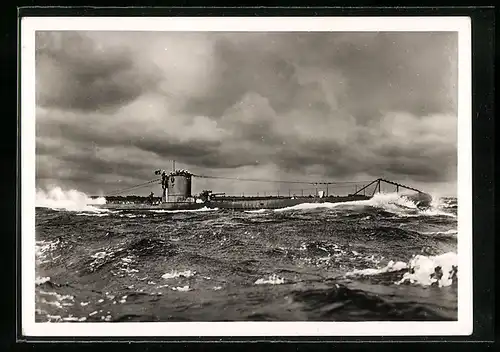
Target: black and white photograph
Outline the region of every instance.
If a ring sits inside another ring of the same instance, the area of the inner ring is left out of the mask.
[[[129,334],[236,334],[239,326],[252,322],[252,330],[240,331],[245,335],[288,334],[323,334],[395,334],[470,333],[471,322],[470,135],[470,28],[467,19],[367,19],[357,18],[289,19],[227,18],[86,19],[42,18],[26,22],[23,49],[23,99],[31,105],[23,105],[23,216],[29,217],[23,230],[23,320],[37,334],[113,333],[128,326]],[[202,324],[200,330],[189,329],[190,324]],[[354,323],[372,323],[356,330]]]

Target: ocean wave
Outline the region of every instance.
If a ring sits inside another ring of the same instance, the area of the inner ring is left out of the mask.
[[[452,237],[456,237],[458,233],[458,231],[453,229],[450,229],[446,231],[437,231],[419,232],[424,235],[435,236],[441,236]]]
[[[373,322],[390,321],[452,321],[457,319],[456,305],[433,305],[426,304],[427,298],[421,294],[411,299],[400,299],[398,290],[382,290],[378,287],[373,291],[365,290],[336,283],[328,288],[310,288],[293,292],[289,300],[295,311],[298,303],[305,306],[310,321],[339,321],[350,322],[369,321]]]
[[[418,208],[416,204],[406,196],[404,194],[396,193],[377,193],[370,199],[366,200],[339,202],[333,203],[329,202],[319,203],[303,203],[288,207],[276,209],[273,211],[278,212],[301,210],[327,209],[344,208],[353,209],[365,207],[372,207],[380,209],[402,217],[435,216],[441,216],[456,217],[456,215],[445,211],[433,205],[429,208],[425,209]]]
[[[444,254],[436,256],[429,256],[417,255],[412,258],[408,264],[409,270],[398,283],[399,284],[408,282],[413,284],[414,283],[426,286],[436,284],[440,287],[449,286],[457,279],[458,267],[458,258],[456,253],[453,252],[449,252]]]
[[[187,286],[172,287],[171,289],[174,291],[185,292],[193,290],[193,289],[189,287],[191,286],[185,285]]]
[[[181,277],[188,278],[194,276],[196,273],[196,271],[186,270],[184,271],[177,272],[179,271],[173,271],[169,273],[167,273],[163,275],[162,276],[163,279],[171,279]]]
[[[98,213],[107,211],[107,209],[103,209],[93,206],[96,205],[102,205],[106,203],[105,197],[101,197],[96,199],[91,198],[84,193],[76,190],[64,190],[59,187],[54,187],[47,191],[37,189],[36,194],[36,199],[35,203],[37,207],[47,208],[55,210],[82,211]]]
[[[428,216],[445,216],[455,218],[458,216],[455,214],[451,213],[435,208],[428,208],[430,209],[426,209],[421,212],[421,215]]]
[[[194,212],[200,212],[215,211],[219,210],[218,208],[214,208],[202,207],[204,208],[196,209],[176,210],[169,210],[163,209],[155,210],[157,209],[152,210],[148,210],[149,212],[158,213],[175,213]]]
[[[448,209],[457,209],[458,207],[456,200],[452,200],[454,201],[439,201],[436,205],[436,207]]]
[[[59,248],[60,244],[60,240],[47,241],[39,240],[41,241],[36,241],[35,246],[35,259],[38,264],[42,264],[53,261],[53,253]]]
[[[385,267],[379,268],[356,269],[352,271],[345,274],[345,276],[369,276],[376,275],[384,273],[389,272],[399,271],[407,268],[408,267],[407,263],[399,261],[395,262],[391,260]]]
[[[119,217],[135,218],[140,217],[144,218],[147,216],[144,214],[120,214]]]
[[[407,270],[399,281],[395,282],[397,285],[405,283],[415,284],[423,286],[427,286],[436,285],[440,287],[449,286],[458,278],[458,265],[457,254],[453,252],[449,252],[444,254],[433,256],[416,255],[412,257],[408,263],[397,261],[399,262],[390,261],[385,267],[377,268],[357,269],[344,274],[345,277],[354,276],[371,276],[378,275],[389,272],[394,272]]]
[[[353,250],[352,246],[319,241],[302,243],[299,248],[279,248],[280,250],[275,249],[276,254],[282,253],[304,264],[311,265],[318,267],[322,267],[342,269],[351,268],[354,264],[368,266],[377,265],[385,258],[381,255],[368,252],[362,249]]]
[[[75,302],[75,297],[71,295],[62,295],[56,292],[38,290],[39,296],[37,296],[37,300],[45,306],[51,306],[58,310],[64,310],[68,307],[74,306]]]
[[[254,284],[257,285],[261,285],[265,284],[276,285],[283,284],[285,283],[285,279],[274,274],[266,278],[261,278],[255,281]]]
[[[96,213],[79,213],[75,215],[80,216],[85,216],[100,217],[109,216],[110,214],[106,212],[98,212]]]
[[[35,280],[35,285],[41,285],[49,281],[50,281],[50,277],[37,277]]]
[[[258,209],[256,210],[252,210],[244,211],[247,213],[263,213],[269,211],[268,209]]]

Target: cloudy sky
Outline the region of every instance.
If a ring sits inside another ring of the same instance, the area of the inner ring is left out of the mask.
[[[36,187],[45,188],[56,185],[66,189],[76,189],[89,194],[101,194],[155,179],[154,170],[159,168],[170,169],[172,159],[195,174],[289,180],[367,180],[383,177],[420,187],[427,191],[455,194],[457,165],[457,33],[263,33],[81,32],[38,32],[36,42]],[[274,189],[277,185],[194,179],[194,192],[209,187],[217,191],[254,193]],[[157,185],[134,193],[161,192]]]

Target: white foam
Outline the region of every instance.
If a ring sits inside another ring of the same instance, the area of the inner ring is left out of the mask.
[[[398,262],[390,261],[385,267],[381,268],[377,268],[357,269],[352,271],[345,274],[345,276],[368,276],[377,275],[382,273],[398,271],[405,269],[408,267],[407,263],[399,261]]]
[[[402,278],[397,284],[408,282],[428,286],[437,283],[439,287],[448,286],[452,284],[453,273],[454,271],[453,267],[458,267],[458,258],[456,253],[452,252],[449,252],[444,254],[436,256],[430,256],[416,255],[409,262],[408,267],[412,272],[405,273]],[[437,267],[440,267],[442,271],[442,277],[440,278],[435,277],[435,271]]]
[[[182,271],[180,272],[174,271],[170,273],[167,273],[163,275],[162,276],[163,279],[170,279],[179,277],[183,277],[188,278],[193,276],[197,273],[195,271],[187,270],[186,271]]]
[[[58,246],[60,242],[58,240],[54,241],[46,241],[40,240],[42,241],[36,241],[35,249],[35,253],[36,261],[38,264],[42,264],[53,261],[52,251],[56,249]]]
[[[119,217],[125,217],[130,218],[143,217],[143,218],[147,216],[144,214],[136,215],[138,214],[120,214]]]
[[[288,207],[276,209],[273,211],[277,212],[280,212],[294,210],[306,210],[324,208],[333,208],[337,207],[342,204],[347,204],[347,202],[345,203],[333,203],[325,202],[323,203],[303,203]]]
[[[49,323],[50,322],[54,321],[57,322],[62,320],[62,317],[59,315],[53,315],[48,314],[45,316],[49,319]]]
[[[430,207],[432,208],[423,210],[421,213],[421,215],[430,216],[445,216],[455,218],[457,217],[457,215],[452,213],[449,213],[439,209]]]
[[[68,295],[61,295],[55,292],[49,292],[41,290],[38,292],[42,295],[48,296],[52,296],[55,300],[48,300],[44,298],[41,299],[41,302],[45,304],[52,305],[58,308],[59,309],[63,309],[63,307],[68,306],[73,306],[74,304],[74,296]]]
[[[98,217],[109,216],[109,215],[110,214],[102,212],[104,213],[79,213],[75,215],[82,216],[90,216],[94,217],[94,216]],[[98,211],[100,211],[99,209]]]
[[[255,281],[254,285],[268,284],[275,285],[284,284],[285,282],[284,278],[281,278],[274,274],[265,279],[266,278],[261,278]]]
[[[269,210],[267,209],[256,209],[258,210],[254,210],[244,211],[247,213],[263,213]]]
[[[394,272],[407,269],[400,281],[394,283],[401,284],[407,282],[414,284],[425,286],[436,284],[440,287],[452,285],[454,266],[458,268],[457,254],[453,252],[449,252],[444,254],[436,256],[430,256],[416,255],[407,263],[399,261],[398,262],[390,261],[385,267],[379,268],[356,269],[345,274],[344,276],[370,276],[377,275],[388,272]],[[439,266],[442,271],[442,278],[435,277],[435,272]]]
[[[214,208],[202,207],[204,208],[196,209],[176,210],[168,210],[164,209],[154,210],[149,210],[150,212],[159,213],[175,213],[194,212],[198,212],[215,211],[219,210],[218,208]]]
[[[380,208],[399,216],[407,217],[430,216],[443,216],[456,217],[456,215],[451,213],[446,212],[440,209],[432,203],[430,208],[421,210],[417,207],[415,203],[404,194],[400,193],[377,193],[371,198],[367,200],[352,201],[329,203],[331,202],[317,203],[305,203],[273,210],[277,212],[296,210],[304,210],[319,209],[323,208],[327,209],[342,208],[355,208],[368,206]]]
[[[37,277],[35,280],[35,285],[40,285],[46,282],[50,281],[50,277]]]
[[[74,318],[71,314],[70,316],[62,318],[63,321],[79,321],[80,319],[81,318],[75,317]]]
[[[99,259],[105,258],[107,256],[111,254],[112,253],[104,252],[106,251],[103,251],[99,252],[94,253],[96,254],[91,255],[92,258]]]
[[[189,286],[185,285],[187,286],[179,287],[172,287],[171,289],[175,291],[186,292],[192,290]]]
[[[384,208],[388,207],[392,208],[391,205],[395,205],[412,209],[416,209],[416,205],[412,201],[400,194],[396,193],[377,193],[371,198],[367,200],[352,201],[329,203],[331,202],[317,203],[304,203],[284,208],[277,209],[274,211],[301,210],[306,210],[320,208],[354,207],[363,206],[371,206]]]
[[[106,203],[105,198],[101,197],[94,199],[90,198],[86,194],[76,190],[64,190],[59,187],[54,187],[47,191],[39,189],[36,192],[36,206],[58,210],[100,212],[107,211],[106,209],[102,209],[92,206],[95,205],[101,205]]]
[[[446,231],[438,231],[422,232],[420,233],[427,235],[457,235],[458,233],[458,231],[456,230],[450,229]]]

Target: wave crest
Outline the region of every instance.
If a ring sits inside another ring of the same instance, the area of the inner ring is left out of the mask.
[[[275,285],[284,284],[285,282],[284,278],[278,277],[275,273],[267,278],[261,278],[255,281],[254,284],[257,285],[266,285],[264,284]]]
[[[185,209],[173,210],[161,209],[157,209],[149,210],[149,212],[158,213],[188,213],[195,212],[193,213],[200,212],[204,212],[215,211],[219,210],[218,208],[214,208],[202,207],[204,208],[196,209]]]
[[[76,190],[64,190],[59,187],[54,187],[47,191],[39,189],[36,192],[36,207],[48,208],[56,210],[78,211],[99,212],[107,211],[93,206],[94,205],[101,205],[106,203],[105,197],[100,197],[96,199],[91,198],[84,193]]]
[[[345,276],[372,276],[390,272],[394,272],[398,271],[407,270],[401,279],[395,283],[399,285],[405,283],[415,284],[425,286],[436,285],[440,287],[449,286],[458,278],[458,261],[457,254],[453,252],[449,252],[444,254],[433,256],[416,255],[412,257],[408,263],[390,261],[385,267],[379,268],[371,268],[351,271],[345,274]]]
[[[397,284],[408,282],[411,283],[417,283],[426,286],[436,284],[440,287],[449,286],[457,279],[458,265],[458,261],[457,254],[453,252],[449,252],[444,254],[436,256],[429,256],[417,255],[412,258],[409,263],[409,272],[405,273],[402,278]]]
[[[404,194],[400,193],[376,193],[371,199],[365,200],[340,202],[332,203],[328,202],[320,203],[304,203],[274,210],[275,212],[279,212],[295,210],[310,210],[324,208],[328,209],[341,208],[355,209],[361,207],[371,207],[378,208],[402,217],[423,216],[443,216],[456,217],[456,215],[451,213],[446,212],[432,204],[430,208],[426,209],[419,209],[413,201]]]

